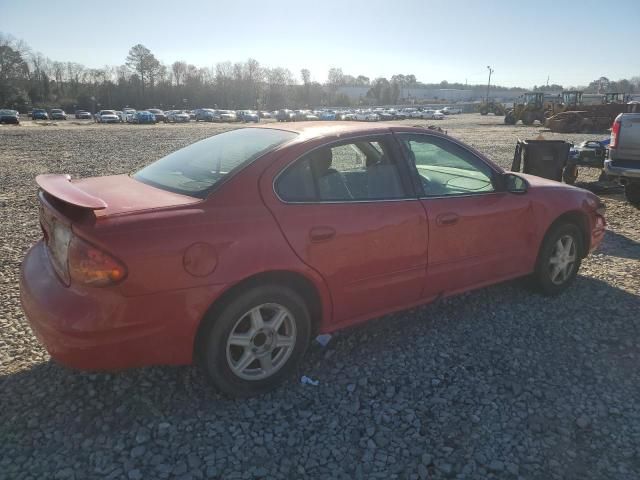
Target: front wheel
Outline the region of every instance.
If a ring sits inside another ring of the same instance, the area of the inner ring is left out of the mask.
[[[504,121],[505,124],[510,125],[515,125],[516,121],[516,120],[513,114],[509,113],[508,112],[505,116]]]
[[[580,230],[575,224],[568,223],[555,226],[547,233],[539,253],[533,280],[540,291],[545,295],[552,296],[558,295],[568,288],[575,278],[581,263],[582,237]]]
[[[274,285],[254,288],[241,293],[229,302],[217,315],[207,318],[201,339],[201,361],[209,379],[223,392],[234,397],[244,397],[262,394],[276,387],[290,375],[303,356],[309,343],[311,328],[311,319],[305,302],[297,293],[286,287]]]

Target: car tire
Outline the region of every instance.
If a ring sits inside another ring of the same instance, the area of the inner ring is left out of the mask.
[[[225,303],[219,312],[214,310],[206,319],[200,338],[200,362],[208,377],[219,390],[232,397],[247,397],[263,394],[275,388],[291,375],[302,358],[309,343],[311,331],[311,320],[307,306],[301,296],[289,288],[276,285],[262,285],[244,291]],[[278,326],[273,325],[273,321],[280,321]]]
[[[558,295],[567,289],[575,279],[581,264],[581,253],[583,249],[583,238],[579,227],[572,223],[563,223],[552,227],[546,235],[539,252],[535,270],[532,279],[535,287],[543,294],[549,296],[554,296]]]
[[[636,207],[640,208],[640,183],[630,183],[625,186],[625,197],[629,203]]]
[[[563,169],[562,178],[565,183],[569,185],[574,185],[576,180],[578,176],[578,169],[576,165],[568,165]]]

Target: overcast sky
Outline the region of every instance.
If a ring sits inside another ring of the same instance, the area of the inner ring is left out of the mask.
[[[178,60],[209,67],[220,61],[243,61],[252,56],[265,66],[289,68],[298,78],[301,68],[310,68],[313,80],[324,82],[330,67],[341,67],[345,74],[389,77],[395,73],[414,74],[422,82],[486,82],[488,64],[495,70],[491,81],[501,85],[529,87],[549,82],[565,85],[585,85],[604,74],[614,80],[640,75],[640,59],[638,54],[640,19],[640,0],[618,0],[612,3],[592,0],[529,0],[525,1],[507,0],[318,0],[314,1],[272,0],[229,1],[197,0],[127,0],[92,1],[88,0],[0,0],[0,32],[26,41],[33,49],[54,60],[79,62],[89,67],[123,64],[131,46],[142,42],[166,65]]]

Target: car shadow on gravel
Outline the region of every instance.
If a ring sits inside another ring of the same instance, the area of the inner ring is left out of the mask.
[[[640,260],[640,242],[633,240],[622,234],[607,229],[604,241],[598,250],[599,253],[615,257],[631,259],[632,260]]]
[[[314,442],[327,437],[346,459],[339,466],[351,475],[368,447],[385,453],[390,441],[408,451],[427,452],[429,472],[436,467],[459,472],[472,453],[478,465],[509,458],[522,475],[543,478],[599,478],[604,473],[596,463],[602,456],[616,457],[631,436],[627,413],[639,408],[637,365],[640,297],[590,277],[581,276],[564,295],[550,299],[523,289],[518,282],[509,282],[377,319],[337,334],[326,348],[313,344],[295,379],[261,398],[229,400],[213,390],[196,367],[152,367],[116,373],[78,373],[48,361],[0,378],[0,456],[36,458],[45,463],[62,455],[87,472],[102,467],[94,452],[111,459],[113,449],[126,452],[138,445],[165,447],[175,441],[198,453],[231,446],[239,432],[266,432],[278,451],[268,461],[278,466],[284,457],[295,460],[302,455],[315,455]],[[298,381],[302,373],[320,381],[320,386],[301,385]],[[233,448],[262,448],[248,436]],[[396,458],[412,470],[414,458]],[[227,470],[239,467],[216,460],[216,465]],[[617,432],[620,444],[614,444],[607,432]],[[367,440],[369,430],[380,433]],[[590,449],[597,447],[599,454],[594,456]]]

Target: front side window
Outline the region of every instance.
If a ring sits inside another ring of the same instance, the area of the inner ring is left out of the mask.
[[[386,142],[366,139],[320,147],[302,157],[284,171],[277,181],[276,190],[280,198],[285,201],[298,202],[329,201],[339,202],[400,199],[406,197],[398,166]]]
[[[297,133],[274,129],[243,128],[222,133],[197,142],[170,154],[137,172],[132,178],[150,185],[177,193],[203,198],[228,175],[234,173],[276,147],[296,137]]]
[[[492,169],[469,151],[445,139],[435,137],[400,135],[401,140],[411,161],[415,166],[426,197],[435,196],[464,195],[495,192],[495,188],[493,183],[494,173]]]

